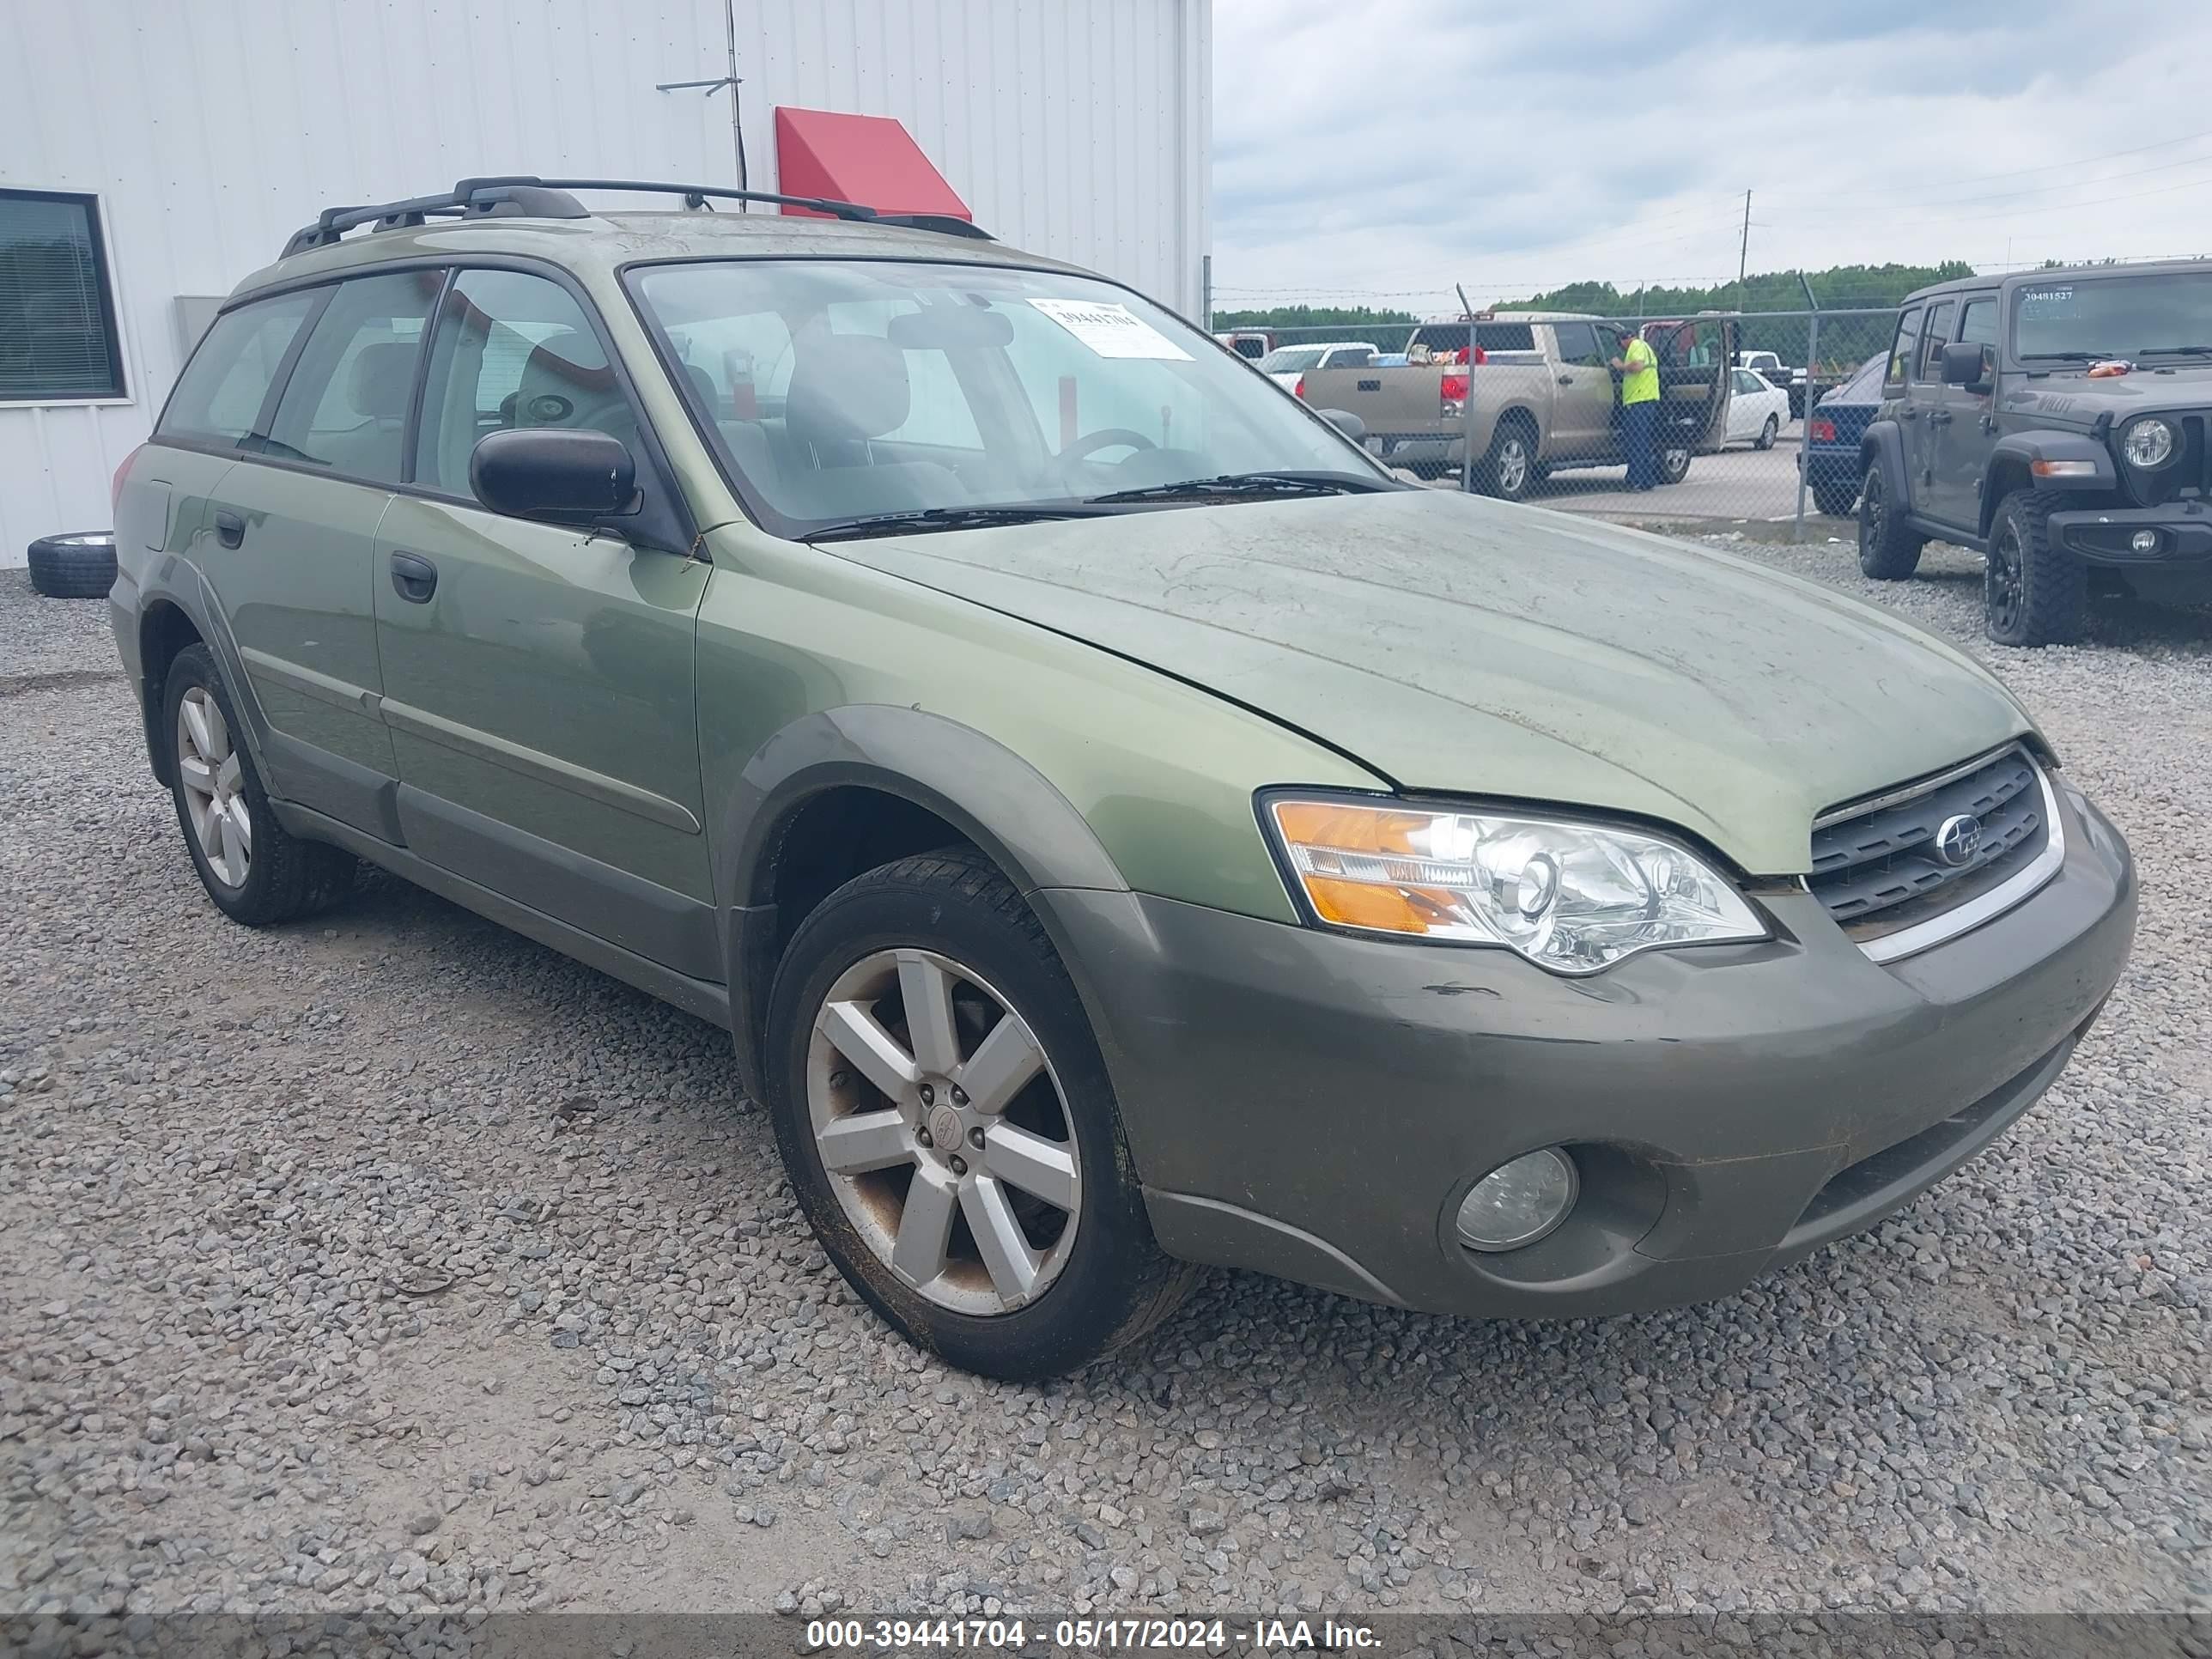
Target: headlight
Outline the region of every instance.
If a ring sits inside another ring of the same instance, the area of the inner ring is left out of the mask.
[[[2137,421],[2125,429],[2123,440],[2123,450],[2130,465],[2144,470],[2157,469],[2171,459],[2174,452],[2174,431],[2167,422],[2152,416]]]
[[[1766,939],[1768,932],[1733,884],[1684,847],[1634,830],[1482,811],[1446,811],[1342,799],[1279,798],[1268,801],[1266,815],[1316,916],[1334,926],[1444,941],[1508,946],[1540,967],[1562,974],[1591,974],[1645,948]]]

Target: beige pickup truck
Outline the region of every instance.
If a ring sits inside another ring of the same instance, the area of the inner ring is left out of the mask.
[[[1603,318],[1549,313],[1480,313],[1473,322],[1474,341],[1485,360],[1471,368],[1455,356],[1468,347],[1469,323],[1462,319],[1417,325],[1407,343],[1407,364],[1308,371],[1303,398],[1317,410],[1348,411],[1364,425],[1366,447],[1384,462],[1431,478],[1460,470],[1472,434],[1474,486],[1486,493],[1516,501],[1535,491],[1555,469],[1621,465],[1616,374],[1608,366],[1623,348],[1623,325]],[[1734,353],[1733,319],[1711,316],[1640,325],[1659,357],[1662,398],[1659,442],[1660,481],[1671,485],[1685,477],[1694,453],[1717,451],[1724,436]]]

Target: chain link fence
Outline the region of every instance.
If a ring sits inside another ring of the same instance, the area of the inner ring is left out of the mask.
[[[1597,318],[1504,313],[1478,316],[1473,331],[1483,360],[1469,368],[1468,321],[1269,329],[1256,364],[1310,404],[1352,416],[1370,452],[1438,487],[1458,487],[1640,525],[1790,524],[1792,534],[1844,534],[1836,521],[1855,510],[1858,439],[1880,400],[1881,362],[1890,347],[1896,307]],[[1662,384],[1648,489],[1630,488],[1621,372],[1611,367],[1632,337],[1652,346]]]

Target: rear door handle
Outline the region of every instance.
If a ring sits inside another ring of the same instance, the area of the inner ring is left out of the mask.
[[[240,547],[246,531],[246,522],[241,515],[228,509],[219,509],[214,516],[218,541],[223,547],[234,549]]]
[[[1933,425],[1951,423],[1954,417],[1949,411],[1937,410],[1931,411],[1929,416],[1929,424]]]
[[[402,599],[411,604],[428,604],[434,596],[438,579],[437,567],[428,559],[410,552],[396,551],[390,555],[389,565],[393,587]]]
[[[1557,383],[1561,386],[1572,386],[1575,382],[1575,377],[1571,374],[1563,373],[1557,376]]]
[[[1356,383],[1358,390],[1363,392],[1379,392],[1382,388],[1382,383],[1379,379],[1360,379]]]

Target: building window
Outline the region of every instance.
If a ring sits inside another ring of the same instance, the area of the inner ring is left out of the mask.
[[[90,196],[0,188],[0,403],[119,398],[125,395],[121,346],[95,198]]]

